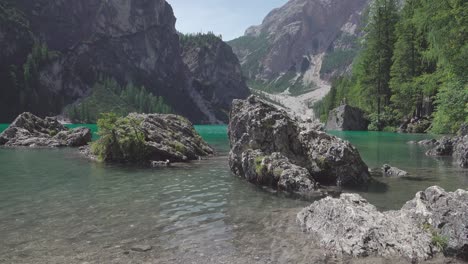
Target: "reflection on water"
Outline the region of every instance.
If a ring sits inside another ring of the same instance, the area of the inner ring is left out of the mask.
[[[231,175],[228,169],[226,155],[229,148],[226,136],[226,128],[222,126],[202,126],[197,128],[202,134],[217,150],[220,156],[215,158],[169,169],[156,170],[96,164],[80,157],[75,150],[24,150],[0,149],[0,263],[280,263],[297,263],[302,262],[335,263],[335,260],[310,243],[295,223],[295,214],[310,202],[298,200],[261,189]],[[357,145],[367,163],[372,167],[379,167],[384,163],[389,163],[411,172],[410,177],[399,179],[379,178],[365,191],[359,191],[381,209],[398,208],[416,192],[434,184],[440,185],[450,190],[468,186],[468,177],[466,171],[453,167],[450,160],[438,160],[425,157],[423,149],[405,143],[423,136],[387,135],[368,133],[346,133],[338,135],[347,138]],[[153,247],[151,251],[143,253],[132,252],[129,248],[139,244],[147,244]]]

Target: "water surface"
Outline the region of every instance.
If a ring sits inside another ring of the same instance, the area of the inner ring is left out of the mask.
[[[209,160],[199,161],[169,169],[157,170],[98,164],[84,159],[73,149],[34,150],[30,149],[0,149],[0,263],[302,263],[336,263],[337,261],[312,244],[295,224],[295,213],[310,203],[261,189],[233,176],[229,171],[226,156],[229,149],[225,126],[196,126],[197,131],[218,151],[218,156]],[[429,137],[425,135],[407,135],[365,132],[332,132],[355,143],[369,167],[379,167],[385,162],[409,171],[410,177],[399,179],[380,178],[366,190],[359,192],[383,210],[399,208],[406,201],[412,198],[417,191],[436,184],[450,190],[468,187],[468,172],[453,166],[451,158],[437,159],[426,157],[423,149],[405,142]],[[129,248],[138,244],[147,244],[153,247],[151,251],[143,253],[132,252]],[[376,258],[376,263],[383,261]]]

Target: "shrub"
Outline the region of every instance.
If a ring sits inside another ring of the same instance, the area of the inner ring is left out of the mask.
[[[91,152],[101,161],[126,162],[131,162],[136,163],[145,161],[148,154],[147,146],[145,144],[145,137],[140,127],[142,120],[135,117],[118,117],[118,115],[114,113],[101,114],[101,118],[97,122],[99,131],[98,134],[101,137],[91,145]]]

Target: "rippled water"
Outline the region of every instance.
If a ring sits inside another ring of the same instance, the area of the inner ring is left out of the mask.
[[[261,189],[231,175],[228,169],[226,155],[229,148],[225,126],[201,126],[197,128],[206,140],[216,148],[219,155],[215,158],[162,170],[156,170],[97,164],[81,158],[74,149],[49,150],[11,149],[0,149],[0,263],[337,263],[350,261],[331,257],[310,242],[295,223],[295,214],[311,202],[298,200]],[[387,162],[408,170],[413,176],[403,179],[381,179],[362,194],[383,209],[398,208],[416,192],[431,185],[439,184],[450,190],[468,186],[468,173],[451,165],[450,159],[438,160],[425,157],[422,150],[415,146],[407,145],[405,141],[428,137],[427,136],[362,133],[338,133],[355,143],[371,168]],[[139,244],[150,245],[154,249],[144,253],[133,252],[129,248]],[[353,260],[369,263],[385,263],[380,259]]]

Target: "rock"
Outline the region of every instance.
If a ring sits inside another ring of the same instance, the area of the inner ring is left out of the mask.
[[[169,167],[170,165],[170,161],[168,160],[164,161],[151,161],[151,166],[154,168],[158,168]]]
[[[468,261],[468,191],[460,189],[454,192],[447,192],[443,189],[437,186],[433,186],[422,192],[418,192],[413,200],[409,201],[402,207],[401,211],[414,221],[425,229],[429,229],[433,235],[446,241],[445,254],[461,257],[461,258]]]
[[[399,132],[406,133],[426,133],[427,131],[430,127],[432,123],[431,119],[427,117],[422,117],[420,118],[415,118],[409,119],[403,124],[399,127]]]
[[[429,139],[425,140],[422,140],[416,143],[419,145],[426,146],[433,146],[437,144],[437,140],[435,139]]]
[[[102,161],[107,162],[128,163],[126,162],[156,165],[166,165],[175,162],[186,162],[192,160],[198,160],[202,157],[210,156],[214,154],[213,150],[201,137],[195,130],[191,122],[187,119],[178,115],[168,114],[139,114],[133,113],[128,115],[128,119],[137,120],[137,128],[144,136],[144,145],[140,151],[141,155],[136,159],[130,159],[121,153],[110,153],[104,156]],[[128,124],[124,124],[118,131],[133,131],[134,128]],[[82,153],[92,158],[93,153],[87,149],[83,149]],[[125,134],[117,134],[117,137],[125,137]]]
[[[426,155],[438,157],[443,156],[453,156],[459,166],[463,168],[468,168],[468,136],[456,136],[451,138],[449,137],[444,137],[434,143],[435,147],[426,152]]]
[[[387,164],[384,164],[382,168],[382,172],[384,176],[397,177],[403,177],[408,175],[408,173],[407,172],[402,170],[395,167],[393,167]]]
[[[437,146],[430,150],[426,153],[428,156],[450,156],[453,154],[454,144],[454,140],[451,138],[447,137],[443,137],[434,144]]]
[[[270,155],[266,155],[258,150],[248,150],[242,153],[242,170],[245,172],[244,177],[249,181],[256,184],[275,187],[275,189],[291,192],[300,193],[306,195],[315,191],[315,182],[306,169],[293,164],[284,156],[280,153],[276,152]]]
[[[408,202],[398,211],[379,212],[376,207],[370,204],[358,194],[343,194],[337,199],[328,197],[316,202],[304,209],[297,215],[297,219],[304,231],[311,234],[311,239],[315,239],[325,248],[337,254],[347,254],[359,257],[377,255],[389,258],[394,257],[405,257],[415,262],[432,258],[434,255],[443,251],[447,254],[462,257],[466,256],[468,251],[468,192],[464,190],[459,190],[455,192],[446,192],[438,186],[429,187],[426,191],[417,193],[414,199]]]
[[[453,156],[456,160],[460,167],[464,168],[468,168],[468,135],[463,136],[465,137],[461,137],[456,140]]]
[[[299,223],[305,232],[310,233],[312,239],[317,239],[320,244],[326,249],[338,254],[346,254],[357,257],[364,257],[374,255],[380,255],[386,257],[391,257],[395,255],[401,255],[413,259],[428,259],[432,253],[431,246],[431,238],[429,234],[418,228],[411,222],[402,221],[402,217],[396,212],[381,213],[358,194],[343,194],[337,199],[328,197],[319,201],[304,209],[298,214],[297,218]]]
[[[357,108],[347,105],[342,105],[330,111],[328,120],[326,125],[326,129],[329,130],[352,131],[367,131],[369,123],[369,121],[364,117],[364,113],[361,109]]]
[[[310,192],[317,183],[325,185],[342,185],[365,184],[369,179],[369,173],[357,150],[348,142],[319,131],[305,129],[285,112],[254,96],[250,96],[247,100],[234,100],[229,123],[229,137],[231,145],[231,150],[229,156],[229,164],[231,169],[235,174],[255,183],[290,192]]]
[[[71,130],[65,127],[55,119],[49,117],[42,119],[30,113],[26,112],[18,116],[12,124],[4,131],[0,135],[0,145],[15,147],[23,146],[28,147],[79,147],[88,144],[92,138],[92,134],[90,129],[82,127],[76,128]]]
[[[462,124],[458,132],[457,131],[457,135],[463,137],[463,136],[467,136],[468,134],[468,123],[463,123],[465,124]]]
[[[137,252],[145,252],[149,251],[153,249],[153,247],[149,245],[136,245],[131,247],[131,250]]]

